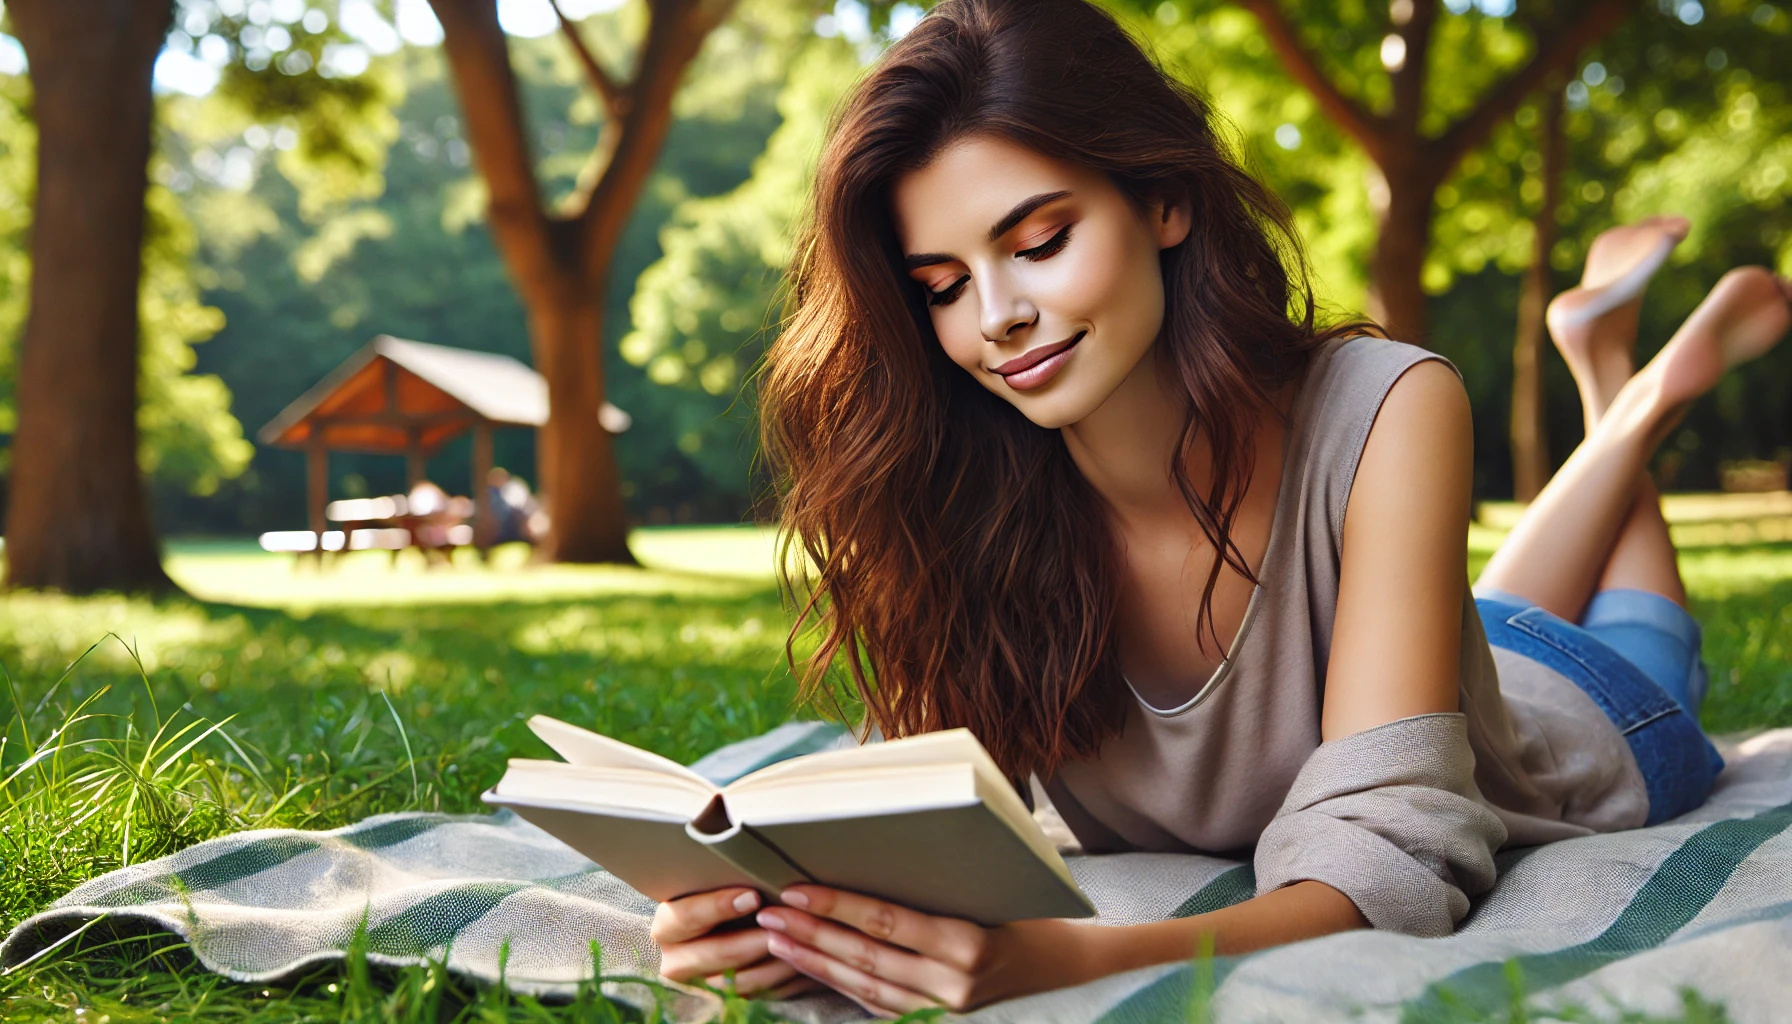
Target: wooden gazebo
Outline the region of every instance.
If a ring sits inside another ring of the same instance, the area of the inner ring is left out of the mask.
[[[472,464],[476,530],[481,543],[488,536],[493,517],[486,480],[493,461],[492,431],[496,427],[541,427],[548,421],[548,392],[545,378],[520,362],[507,356],[410,341],[383,335],[372,340],[261,428],[258,435],[263,444],[304,450],[307,455],[307,508],[310,529],[318,536],[316,551],[322,554],[328,496],[328,453],[333,451],[405,456],[408,487],[423,479],[428,458],[444,444],[471,429],[473,435]],[[605,428],[616,434],[628,428],[629,416],[606,402],[599,414]]]

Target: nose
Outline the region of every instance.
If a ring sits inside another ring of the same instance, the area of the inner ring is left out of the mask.
[[[1036,305],[1019,290],[998,279],[978,289],[981,306],[980,311],[981,329],[985,340],[993,343],[1009,340],[1013,332],[1036,323],[1040,314]],[[990,275],[997,278],[1001,275]]]

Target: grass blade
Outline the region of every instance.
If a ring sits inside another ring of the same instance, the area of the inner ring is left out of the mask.
[[[406,763],[410,770],[412,794],[412,803],[416,804],[418,795],[418,781],[415,768],[415,759],[406,729],[386,691],[382,689],[380,693],[397,727],[406,755]]]

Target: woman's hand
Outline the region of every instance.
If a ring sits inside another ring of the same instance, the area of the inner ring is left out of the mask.
[[[779,895],[785,906],[764,908],[757,916],[758,924],[771,931],[765,946],[776,960],[844,994],[875,1014],[892,1017],[920,1009],[940,1006],[960,1012],[986,1003],[1078,983],[1105,974],[1089,955],[1087,937],[1100,930],[1056,920],[1033,920],[989,928],[959,919],[932,916],[869,897],[818,886],[801,885]]]
[[[712,933],[717,926],[745,918],[761,905],[758,893],[748,888],[731,888],[686,897],[659,905],[650,932],[661,951],[661,976],[676,982],[702,982],[716,988],[724,988],[727,971],[734,971],[734,988],[739,994],[778,999],[816,988],[818,983],[798,973],[791,965],[768,954],[768,933],[762,928],[747,928]]]

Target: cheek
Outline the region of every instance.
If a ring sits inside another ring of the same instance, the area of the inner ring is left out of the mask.
[[[1052,304],[1062,316],[1092,323],[1109,334],[1145,333],[1147,344],[1154,337],[1162,315],[1162,279],[1155,248],[1142,247],[1137,240],[1112,231],[1089,238],[1075,260],[1051,261],[1041,283],[1053,297]]]
[[[972,296],[965,294],[950,306],[934,307],[931,311],[931,321],[942,348],[954,363],[975,374],[980,367],[985,344],[976,312],[971,303]]]

